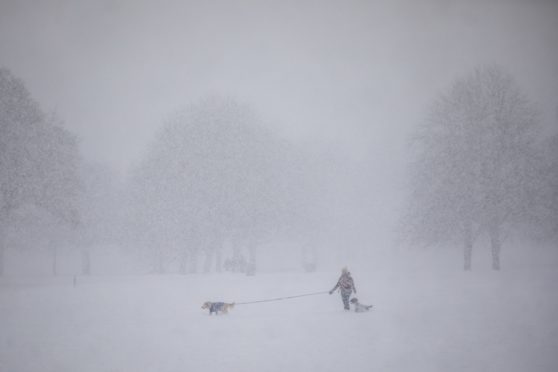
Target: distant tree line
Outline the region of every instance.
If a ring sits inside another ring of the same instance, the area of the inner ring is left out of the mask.
[[[273,241],[298,241],[304,249],[304,268],[314,270],[319,247],[348,241],[362,230],[355,205],[362,201],[343,180],[360,179],[336,155],[312,150],[285,140],[269,129],[249,106],[226,97],[211,96],[185,107],[165,122],[123,184],[117,185],[112,171],[105,165],[88,163],[81,158],[77,139],[55,115],[46,114],[33,99],[22,81],[5,69],[0,69],[0,276],[5,272],[7,250],[24,249],[19,242],[27,240],[30,248],[50,251],[52,274],[57,275],[59,247],[66,245],[81,252],[81,274],[92,273],[91,253],[96,247],[114,244],[126,248],[127,252],[146,259],[157,274],[173,270],[183,273],[226,269],[252,272],[257,265],[258,247]],[[544,138],[538,113],[511,76],[498,67],[481,68],[458,80],[432,104],[429,114],[412,138],[413,160],[409,170],[411,190],[403,218],[401,235],[411,244],[461,246],[465,271],[472,269],[473,246],[484,236],[491,246],[493,269],[501,269],[501,253],[507,237],[528,236],[555,242],[558,237],[558,134]],[[232,246],[232,256],[223,257],[225,244]]]
[[[200,266],[206,271],[223,269],[227,260],[229,270],[255,271],[258,246],[275,239],[303,241],[306,248],[304,267],[315,267],[317,245],[323,242],[336,223],[330,204],[335,193],[327,193],[339,165],[281,138],[266,127],[251,108],[226,97],[208,97],[177,112],[163,125],[123,184],[117,185],[112,171],[105,165],[86,162],[80,155],[77,138],[54,116],[45,114],[31,96],[22,81],[5,69],[0,69],[0,275],[4,273],[6,249],[48,250],[51,254],[52,274],[57,275],[59,248],[64,246],[81,253],[81,274],[87,275],[92,272],[91,253],[100,247],[113,245],[125,247],[126,254],[146,259],[156,273],[164,273],[172,265],[181,273],[196,272]],[[225,242],[232,246],[232,257],[222,257]]]

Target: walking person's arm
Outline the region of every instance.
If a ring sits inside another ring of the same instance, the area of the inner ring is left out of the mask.
[[[340,280],[338,280],[338,281],[334,287],[334,288],[329,291],[330,296],[340,285]]]

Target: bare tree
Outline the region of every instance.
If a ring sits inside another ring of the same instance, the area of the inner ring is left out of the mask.
[[[480,233],[487,233],[490,239],[492,254],[492,268],[497,271],[501,268],[500,253],[507,227],[520,225],[527,217],[537,191],[537,154],[535,150],[535,142],[538,128],[536,111],[522,93],[512,77],[497,67],[476,69],[472,74],[455,82],[451,88],[434,103],[427,119],[414,136],[413,142],[417,150],[416,158],[411,165],[411,191],[408,214],[403,218],[408,239],[415,243],[430,244],[459,241],[464,245],[464,270],[471,270],[472,247]]]

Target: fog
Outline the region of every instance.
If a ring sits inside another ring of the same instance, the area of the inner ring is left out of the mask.
[[[216,370],[411,370],[553,370],[558,362],[550,348],[557,343],[554,311],[558,306],[553,287],[558,267],[557,235],[558,139],[558,3],[551,1],[162,1],[1,1],[0,6],[0,161],[0,328],[8,329],[0,341],[0,370],[13,371]],[[360,320],[343,318],[338,297],[318,296],[331,289],[345,265],[352,270],[362,302],[377,306]],[[247,302],[305,294],[313,297],[242,306],[213,321],[199,308],[204,301]],[[346,346],[349,361],[328,354],[344,348],[326,339],[352,338]],[[524,340],[507,328],[517,323],[535,340]],[[214,355],[211,347],[196,344],[197,337],[226,350]],[[311,341],[310,334],[321,340],[304,355],[297,352]],[[501,317],[515,302],[531,310],[532,317],[516,309]],[[152,351],[154,356],[134,357],[137,351]],[[70,315],[60,315],[56,307],[71,309]],[[475,337],[490,348],[473,347]],[[165,350],[152,350],[162,338]],[[193,354],[183,356],[182,345]],[[35,310],[49,301],[43,312]]]
[[[29,2],[3,1],[0,42],[3,64],[26,82],[36,98],[46,109],[58,111],[69,128],[80,135],[84,154],[89,158],[108,162],[119,171],[124,171],[139,156],[165,116],[185,104],[211,93],[227,94],[251,103],[268,122],[292,138],[340,142],[345,150],[358,156],[367,151],[391,156],[376,156],[376,161],[400,159],[405,135],[420,119],[426,105],[456,77],[481,64],[500,64],[518,78],[532,99],[544,107],[547,120],[556,118],[556,7],[550,2],[426,2],[419,6],[411,2],[241,2],[233,5],[226,2],[168,2],[155,6],[147,2]],[[380,169],[390,165],[380,162]]]

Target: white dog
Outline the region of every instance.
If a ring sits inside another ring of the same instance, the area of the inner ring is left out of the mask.
[[[365,312],[370,310],[373,306],[374,305],[366,305],[359,303],[357,298],[353,298],[349,301],[355,306],[355,312]]]

